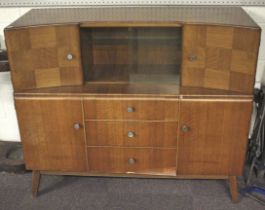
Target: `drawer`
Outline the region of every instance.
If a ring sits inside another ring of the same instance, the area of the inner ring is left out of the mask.
[[[134,173],[138,174],[161,175],[165,175],[176,176],[176,149],[161,149],[141,148],[141,149],[105,147],[88,147],[87,151],[88,157],[88,166],[90,172],[109,173]]]
[[[173,121],[168,122],[154,121],[156,122],[136,121],[129,121],[125,122],[121,121],[86,121],[86,126],[87,146],[123,146],[146,147],[175,147],[176,145],[178,129],[178,123]]]
[[[172,100],[167,99],[163,100],[117,100],[109,99],[111,100],[100,99],[92,100],[86,99],[88,100],[84,100],[84,109],[85,119],[127,119],[150,120],[178,120],[178,100]]]

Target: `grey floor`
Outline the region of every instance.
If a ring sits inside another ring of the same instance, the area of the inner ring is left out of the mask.
[[[4,173],[0,173],[0,210],[173,210],[177,209],[186,210],[224,210],[235,209],[246,210],[264,210],[265,207],[247,197],[241,197],[240,201],[237,205],[232,203],[229,196],[227,183],[223,181],[190,180],[156,179],[112,178],[79,177],[67,176],[43,176],[41,183],[39,196],[36,200],[31,197],[31,173],[20,175]]]

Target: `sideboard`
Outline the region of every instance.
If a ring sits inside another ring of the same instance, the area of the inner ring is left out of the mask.
[[[238,201],[237,176],[242,176],[252,110],[253,92],[261,29],[240,7],[105,7],[96,8],[33,9],[5,28],[5,36],[11,70],[16,110],[20,129],[26,167],[33,171],[32,188],[33,196],[37,195],[41,174],[77,175],[86,176],[147,177],[196,179],[221,179],[229,181],[232,200]]]

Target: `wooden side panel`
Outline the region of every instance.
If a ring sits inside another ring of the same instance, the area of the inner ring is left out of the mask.
[[[189,100],[182,100],[180,106],[180,128],[185,125],[186,125],[191,129],[186,132],[180,131],[178,147],[177,170],[177,174],[182,175],[241,175],[243,171],[250,122],[252,107],[252,102],[247,100],[243,101],[211,101],[203,100],[199,101]]]
[[[82,112],[82,104],[81,100],[57,99],[59,100],[39,99],[18,99],[15,101],[18,118],[24,153],[26,165],[27,169],[40,170],[63,171],[77,171],[81,172],[86,171],[86,156],[84,131],[82,127],[78,130],[74,129],[74,123],[82,123],[83,119]]]
[[[118,146],[151,147],[176,147],[178,131],[178,122],[154,122],[132,121],[123,122],[121,121],[86,121],[86,128],[87,146]]]
[[[183,86],[188,86],[210,88],[239,91],[247,93],[252,93],[254,82],[260,38],[260,29],[235,28],[231,27],[211,26],[185,25],[183,31],[183,49],[182,72],[181,82]]]
[[[96,100],[90,100],[86,99],[88,100],[84,100],[84,105],[85,119],[127,119],[150,120],[178,120],[178,100],[118,100],[112,100],[108,99],[100,100],[102,99]],[[132,112],[128,112],[128,108],[132,108]]]
[[[91,172],[116,173],[133,173],[140,174],[163,175],[169,175],[176,176],[176,149],[139,149],[127,148],[93,147],[88,147],[88,165],[90,173]]]
[[[19,91],[25,89],[71,85],[79,85],[83,83],[82,69],[81,65],[79,29],[77,25],[69,25],[67,26],[44,26],[28,28],[9,30],[5,31],[5,34],[13,83],[15,91]],[[67,59],[68,53],[73,56],[72,60]]]

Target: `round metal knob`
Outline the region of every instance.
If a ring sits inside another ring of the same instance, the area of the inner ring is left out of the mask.
[[[128,159],[128,163],[131,164],[135,164],[136,163],[136,159],[131,157],[131,158]]]
[[[131,113],[135,111],[135,108],[133,107],[128,107],[127,110],[127,112]]]
[[[70,52],[69,54],[67,54],[66,58],[68,58],[66,59],[70,61],[73,60],[73,56]]]
[[[79,130],[81,128],[81,124],[79,123],[74,123],[73,127],[74,127],[75,130]]]
[[[195,55],[191,55],[187,58],[190,59],[188,60],[192,62],[198,60],[198,57]]]
[[[135,133],[133,131],[129,131],[127,135],[130,139],[131,138],[135,137]]]
[[[190,131],[190,127],[186,125],[183,125],[181,128],[182,132],[186,132]]]

